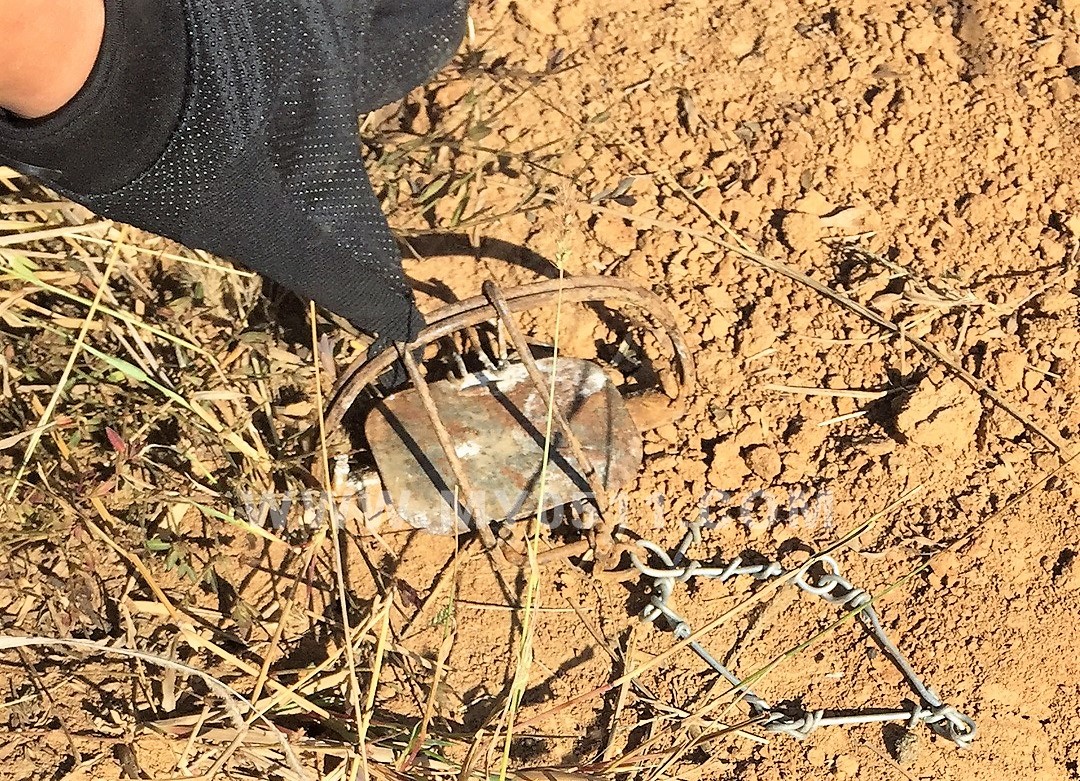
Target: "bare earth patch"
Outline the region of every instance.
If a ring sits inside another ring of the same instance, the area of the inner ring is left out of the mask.
[[[226,265],[133,230],[99,221],[10,173],[0,176],[0,620],[4,635],[39,635],[137,649],[208,674],[267,709],[274,731],[197,674],[110,652],[38,647],[0,651],[0,778],[167,778],[222,767],[231,778],[342,778],[359,769],[358,729],[373,778],[453,778],[462,764],[498,777],[504,712],[515,671],[528,673],[508,767],[562,767],[566,778],[1056,780],[1078,777],[1080,475],[1069,462],[1080,449],[1080,278],[1076,267],[1080,236],[1080,6],[1076,2],[765,4],[728,0],[630,3],[491,1],[473,7],[474,36],[436,82],[364,121],[372,178],[408,248],[406,267],[425,308],[476,294],[487,277],[508,286],[546,276],[604,274],[647,286],[670,304],[697,360],[701,383],[684,416],[647,432],[644,469],[627,494],[627,526],[669,550],[703,510],[716,521],[697,549],[703,559],[755,552],[771,558],[822,549],[877,513],[875,524],[838,555],[846,576],[875,594],[886,629],[943,698],[977,719],[980,737],[964,751],[922,730],[911,738],[879,725],[821,729],[802,741],[717,733],[690,718],[727,689],[688,649],[647,670],[632,689],[595,690],[672,648],[672,635],[637,621],[647,597],[638,581],[591,577],[588,565],[549,565],[536,582],[464,541],[405,532],[342,534],[339,559],[319,515],[320,465],[302,435],[317,423],[319,397],[368,343],[320,319],[314,341],[302,305]],[[900,676],[850,621],[777,666],[754,687],[764,697],[813,709],[891,707],[910,696]],[[730,667],[748,676],[830,625],[836,610],[783,588],[711,633],[707,645]],[[760,587],[747,577],[678,591],[678,611],[700,628]],[[570,308],[559,337],[565,355],[608,358],[619,328],[587,310]],[[540,315],[523,323],[540,342],[551,342],[555,320]],[[275,736],[297,746],[293,764]],[[743,710],[711,713],[736,724]],[[533,656],[521,660],[525,628]]]

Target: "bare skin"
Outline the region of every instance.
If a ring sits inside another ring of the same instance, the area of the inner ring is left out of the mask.
[[[0,107],[25,118],[38,118],[58,110],[75,96],[86,81],[98,57],[105,23],[104,0],[0,0],[0,35],[4,39],[3,55],[0,59]]]

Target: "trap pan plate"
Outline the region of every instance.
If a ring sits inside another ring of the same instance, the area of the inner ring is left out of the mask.
[[[472,497],[478,515],[487,520],[512,520],[535,514],[540,503],[540,488],[547,423],[547,400],[531,382],[523,365],[511,364],[502,369],[431,383],[428,388],[476,496]],[[438,534],[452,534],[467,529],[468,513],[455,499],[453,474],[415,388],[384,398],[368,415],[364,428],[383,483],[396,512],[411,525]],[[633,479],[642,465],[642,439],[627,411],[622,396],[599,367],[585,360],[561,357],[556,362],[555,403],[564,414],[606,489],[613,492]],[[586,497],[591,493],[553,423],[549,465],[544,479],[542,509],[549,510]],[[552,358],[537,363],[551,383]]]

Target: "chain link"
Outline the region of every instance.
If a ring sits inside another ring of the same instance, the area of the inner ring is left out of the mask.
[[[716,659],[697,641],[687,645],[707,664],[733,686],[765,731],[803,739],[818,728],[898,721],[905,721],[909,729],[920,723],[926,724],[931,731],[961,747],[968,747],[977,735],[976,722],[942,700],[917,674],[903,654],[887,635],[873,606],[871,594],[844,578],[835,559],[822,555],[814,558],[792,573],[791,582],[805,592],[823,599],[855,615],[886,657],[895,665],[920,701],[910,708],[865,710],[857,713],[828,714],[824,711],[787,707],[780,709],[772,706],[744,685],[741,679]],[[750,563],[738,556],[719,567],[690,559],[687,555],[692,545],[700,542],[701,521],[691,524],[677,549],[671,553],[651,542],[642,540],[637,543],[642,552],[660,562],[660,567],[650,566],[632,550],[631,559],[636,570],[652,582],[651,604],[642,611],[642,620],[654,624],[663,618],[678,640],[686,640],[694,633],[690,624],[671,607],[670,600],[676,585],[698,577],[725,582],[743,574],[765,582],[790,573],[777,561]]]

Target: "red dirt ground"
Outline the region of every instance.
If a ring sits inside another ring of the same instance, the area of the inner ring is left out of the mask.
[[[894,735],[878,726],[822,729],[801,742],[780,737],[762,745],[736,735],[709,741],[668,770],[669,778],[753,781],[808,778],[1062,781],[1080,777],[1080,473],[1067,463],[1079,450],[1080,196],[1080,6],[1076,0],[932,3],[854,0],[843,5],[689,0],[628,3],[495,1],[474,6],[471,51],[429,86],[369,120],[364,132],[377,141],[372,172],[395,227],[408,234],[464,232],[480,247],[471,254],[419,237],[407,269],[426,307],[477,293],[484,278],[516,283],[536,277],[524,252],[494,260],[496,239],[562,262],[568,275],[605,273],[650,287],[672,307],[698,361],[699,385],[685,416],[646,435],[644,470],[629,491],[631,527],[669,547],[713,491],[757,508],[705,534],[701,559],[753,550],[770,557],[798,542],[819,550],[872,516],[877,522],[838,557],[852,581],[877,593],[902,580],[877,602],[885,627],[943,698],[978,720],[980,735],[965,751],[920,730],[915,748],[895,756]],[[425,601],[392,610],[395,658],[379,689],[380,708],[415,719],[423,708],[410,660],[439,656],[450,592],[457,629],[436,716],[469,731],[479,728],[514,673],[521,574],[475,554],[460,560],[453,592],[433,590],[456,549],[453,539],[391,534],[386,547],[366,537],[349,554],[350,587],[359,601],[395,585]],[[643,592],[561,565],[544,570],[525,719],[612,680],[624,670],[609,654],[629,649],[631,667],[670,649],[672,635],[636,623]],[[895,706],[910,694],[857,628],[846,624],[779,666],[756,689],[772,701],[795,699],[810,709]],[[50,594],[44,571],[69,586],[98,565],[102,592],[149,597],[108,550],[79,531],[53,565],[6,564],[21,580],[0,589],[0,617],[6,632],[93,635]],[[665,725],[653,707],[632,697],[614,722],[611,697],[586,699],[539,723],[516,747],[519,764],[575,765],[595,759],[611,740],[615,756]],[[756,670],[835,620],[835,608],[783,591],[709,637],[709,646],[744,675]],[[253,576],[259,545],[241,536],[219,541],[217,573],[258,616],[279,598],[277,568],[297,561],[272,552]],[[16,718],[0,752],[0,778],[23,778],[57,765],[69,748],[55,726],[30,731]],[[663,702],[694,712],[714,690],[716,678],[687,650],[641,678]],[[900,327],[894,334],[807,287],[724,248],[726,224],[753,250],[808,275]],[[270,351],[269,393],[311,423],[310,378],[287,343]],[[679,608],[699,627],[753,590],[744,578],[679,593]],[[95,751],[94,730],[121,735],[108,702],[78,686],[68,694],[86,753]],[[583,312],[562,335],[564,352],[589,358],[612,334]],[[133,738],[144,772],[174,775],[177,748]],[[224,355],[233,335],[206,304],[203,347]],[[428,186],[445,174],[472,180],[419,209]],[[122,520],[137,523],[138,500],[105,493],[105,505]],[[217,602],[154,563],[156,573],[193,603]],[[769,513],[796,496],[817,514],[793,521]],[[177,530],[205,530],[207,520],[188,504],[173,520]],[[108,755],[87,777],[117,777],[120,765]],[[390,156],[420,137],[432,153]],[[312,598],[315,611],[335,598],[329,585]],[[29,371],[9,344],[8,364]],[[543,338],[549,320],[528,323]],[[226,468],[206,447],[207,466]]]

